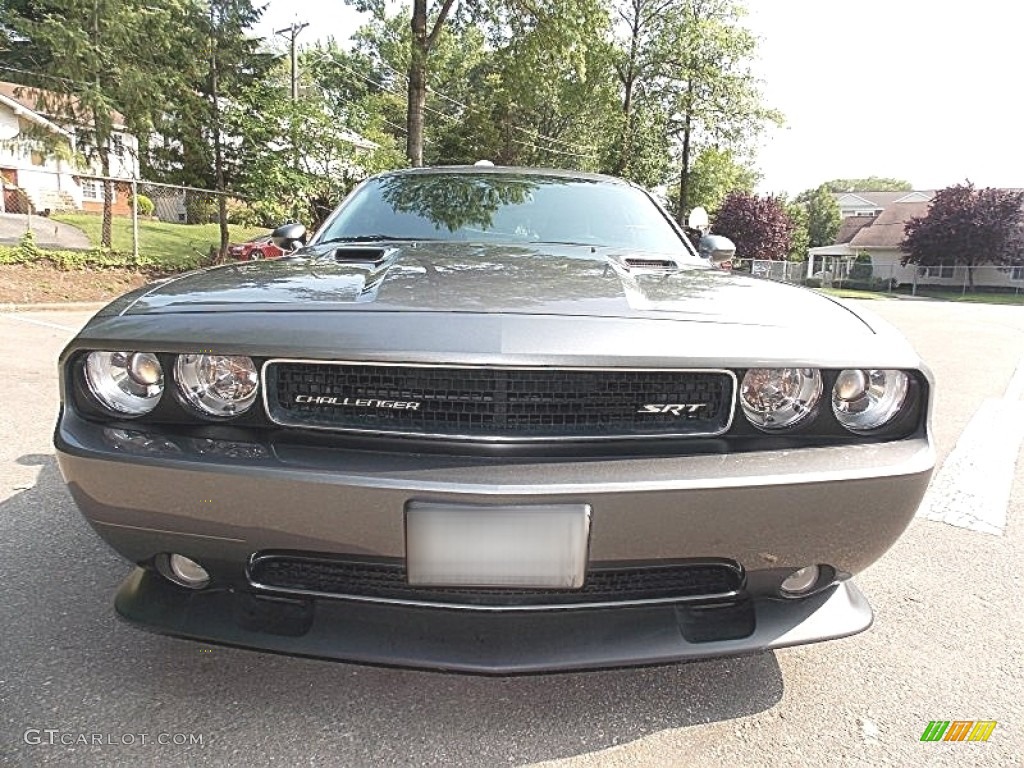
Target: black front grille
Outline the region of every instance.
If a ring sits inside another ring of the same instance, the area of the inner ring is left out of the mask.
[[[738,567],[720,563],[697,563],[673,562],[632,566],[593,566],[587,571],[583,588],[573,590],[484,588],[445,588],[412,586],[408,584],[405,566],[401,561],[358,561],[288,555],[269,555],[256,559],[250,571],[250,582],[270,589],[384,600],[397,600],[444,605],[516,607],[586,604],[611,604],[635,601],[666,600],[683,600],[731,594],[742,588],[742,574]]]
[[[537,439],[715,435],[724,432],[730,423],[734,383],[733,375],[719,371],[643,371],[619,369],[582,370],[448,367],[296,362],[268,362],[264,371],[269,416],[277,423],[289,426],[474,438]]]

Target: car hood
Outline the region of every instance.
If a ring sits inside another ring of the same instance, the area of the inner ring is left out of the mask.
[[[103,314],[136,315],[217,311],[284,312],[343,310],[587,316],[629,318],[649,317],[761,326],[812,327],[826,318],[833,332],[864,332],[870,329],[853,312],[817,293],[708,267],[698,261],[660,265],[667,257],[588,246],[506,246],[419,242],[411,244],[308,248],[299,256],[276,261],[235,264],[206,269],[159,282],[113,303]]]

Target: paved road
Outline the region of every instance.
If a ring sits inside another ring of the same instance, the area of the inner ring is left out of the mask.
[[[1024,462],[1018,463],[1005,534],[995,536],[919,519],[891,552],[858,580],[878,612],[875,627],[846,640],[749,657],[647,669],[507,679],[479,678],[355,666],[216,648],[142,632],[114,619],[111,595],[128,568],[85,527],[62,484],[53,460],[50,433],[57,406],[53,363],[60,348],[86,314],[42,312],[0,318],[0,575],[0,764],[19,765],[470,765],[522,765],[545,761],[558,766],[712,765],[763,766],[854,765],[1020,765],[1024,749],[1024,618]],[[949,456],[966,425],[986,401],[1002,399],[1024,352],[1024,312],[1020,308],[895,301],[870,305],[904,329],[931,363],[940,381],[935,426],[940,455]],[[988,744],[922,744],[918,740],[927,720],[994,719],[999,723]],[[66,739],[81,733],[136,743],[75,746],[24,743],[27,729],[59,729]],[[202,746],[156,745],[159,734],[202,736]]]
[[[91,249],[90,241],[84,232],[76,227],[34,214],[31,218],[31,228],[35,235],[36,242],[40,247],[75,249]],[[23,237],[29,226],[29,217],[22,214],[2,213],[0,217],[0,244],[17,244]]]

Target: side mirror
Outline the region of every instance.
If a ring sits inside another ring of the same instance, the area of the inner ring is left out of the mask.
[[[719,264],[730,260],[734,257],[736,249],[735,245],[729,238],[719,235],[706,234],[699,240],[698,252],[701,257],[707,259],[714,264]]]
[[[270,238],[272,242],[283,250],[288,251],[293,251],[306,243],[306,230],[303,224],[296,222],[281,225],[271,233]]]

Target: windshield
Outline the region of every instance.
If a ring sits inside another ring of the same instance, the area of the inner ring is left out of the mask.
[[[317,242],[393,239],[513,243],[561,243],[605,246],[678,255],[690,254],[677,232],[647,194],[630,186],[605,181],[525,174],[471,173],[409,173],[372,179],[353,195],[319,235]]]

